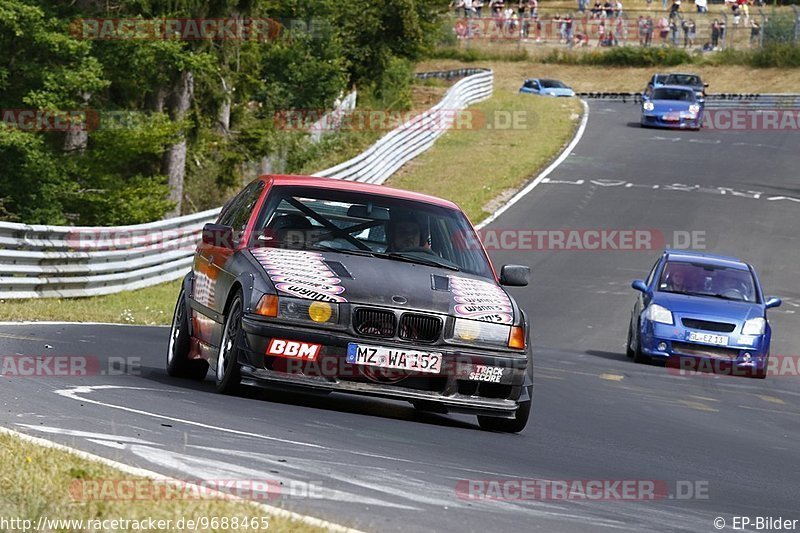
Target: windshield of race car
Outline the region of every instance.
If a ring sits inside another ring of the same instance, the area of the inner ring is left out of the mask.
[[[665,84],[683,85],[692,87],[702,85],[702,83],[699,77],[695,75],[672,74],[668,76],[664,81]]]
[[[543,88],[566,88],[566,86],[563,82],[556,80],[548,80],[544,79],[546,80],[541,80],[541,84]]]
[[[671,88],[656,88],[653,93],[653,99],[656,100],[694,101],[694,93],[688,90]]]
[[[757,302],[757,293],[752,275],[749,270],[704,264],[673,261],[669,261],[665,266],[661,275],[659,286],[659,291],[682,294],[713,297],[750,302]]]
[[[272,190],[259,218],[255,233],[258,237],[255,246],[307,249],[377,257],[442,267],[488,277],[493,277],[488,261],[475,233],[464,214],[457,210],[418,201],[346,191],[315,188],[280,186]]]

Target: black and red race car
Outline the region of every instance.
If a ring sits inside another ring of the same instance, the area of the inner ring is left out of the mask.
[[[217,391],[233,394],[241,384],[290,386],[325,392],[346,392],[405,400],[426,411],[475,413],[482,428],[514,433],[525,428],[532,404],[533,372],[527,316],[502,286],[526,286],[529,267],[517,265],[504,265],[498,277],[469,220],[455,204],[435,197],[380,186],[304,176],[263,176],[248,185],[224,207],[215,223],[205,225],[190,274],[185,277],[175,310],[167,354],[168,375],[204,380],[209,366],[215,370]]]

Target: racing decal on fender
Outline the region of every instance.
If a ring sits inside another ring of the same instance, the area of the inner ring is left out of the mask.
[[[451,290],[454,302],[453,312],[456,316],[481,321],[508,324],[513,323],[513,308],[510,300],[502,289],[489,282],[456,276],[449,276]]]
[[[251,251],[253,255],[265,270],[278,291],[300,298],[332,302],[344,302],[348,301],[340,294],[345,293],[345,287],[340,285],[341,281],[331,269],[325,264],[323,255],[318,252],[269,248],[259,248]]]
[[[312,361],[315,361],[321,349],[321,345],[296,341],[273,338],[270,342],[267,348],[266,355],[275,356]]]
[[[309,286],[290,283],[278,283],[275,285],[277,290],[290,294],[294,296],[307,299],[331,302],[346,302],[345,298],[325,292]]]

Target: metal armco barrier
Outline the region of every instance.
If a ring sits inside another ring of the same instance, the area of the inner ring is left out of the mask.
[[[760,94],[732,93],[711,93],[706,95],[705,102],[705,108],[710,109],[735,108],[766,109],[795,109],[800,108],[800,93],[764,93]],[[580,97],[592,100],[606,100],[628,102],[637,104],[641,102],[641,94],[632,92],[583,92],[576,95]]]
[[[110,294],[149,286],[183,277],[191,266],[195,246],[206,223],[214,221],[220,212],[219,208],[194,214],[146,224],[118,227],[81,227],[34,225],[0,222],[0,299],[79,297]],[[451,87],[437,105],[388,133],[359,156],[315,175],[369,183],[382,183],[404,164],[431,147],[436,139],[447,131],[451,113],[492,96],[494,76],[490,70],[478,69],[459,70],[417,74],[419,78],[434,77],[449,79],[463,78]]]
[[[493,73],[489,70],[480,70],[460,80],[449,89],[441,101],[427,111],[416,116],[390,132],[361,154],[332,168],[319,172],[313,175],[368,183],[381,184],[406,163],[431,147],[437,138],[444,134],[455,119],[455,112],[491,96],[493,88]],[[446,77],[446,73],[429,73],[436,77]],[[463,72],[472,72],[471,68]]]

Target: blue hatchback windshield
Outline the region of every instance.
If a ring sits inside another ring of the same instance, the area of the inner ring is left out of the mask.
[[[757,302],[758,298],[753,277],[749,271],[740,269],[696,263],[669,261],[663,269],[659,283],[659,291],[682,294],[713,297],[748,302]]]

